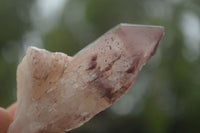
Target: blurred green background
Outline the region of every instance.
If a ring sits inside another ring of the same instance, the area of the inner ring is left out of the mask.
[[[88,44],[93,41],[112,27],[122,22],[139,24],[160,25],[165,27],[165,34],[160,47],[156,54],[147,64],[140,73],[135,84],[125,96],[108,109],[95,116],[93,119],[83,126],[70,132],[73,133],[165,133],[200,133],[200,0],[104,0],[19,0],[15,1],[7,0],[1,0],[0,3],[0,94],[0,106],[7,107],[16,100],[16,70],[17,66],[25,54],[26,48],[32,45],[52,51],[58,51],[73,55]]]

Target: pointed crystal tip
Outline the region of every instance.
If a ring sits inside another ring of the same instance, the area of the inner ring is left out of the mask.
[[[160,44],[161,39],[164,34],[164,27],[160,26],[143,25],[127,24],[121,23],[123,24],[120,24],[113,29],[113,32],[117,34],[119,38],[120,38],[125,42],[126,42],[125,44],[128,48],[131,53],[137,52],[135,51],[137,48],[137,51],[144,51],[144,54],[147,55],[151,55],[151,56],[155,54],[156,50]],[[152,51],[152,53],[148,53],[151,51]]]

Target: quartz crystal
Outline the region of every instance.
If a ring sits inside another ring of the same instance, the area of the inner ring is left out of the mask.
[[[111,105],[128,91],[136,79],[138,73],[142,67],[152,55],[154,55],[159,45],[164,32],[163,27],[157,26],[150,26],[126,24],[120,24],[109,31],[72,57],[70,57],[65,54],[57,52],[53,53],[46,50],[33,47],[29,47],[25,56],[19,65],[17,71],[17,99],[18,105],[14,121],[9,128],[8,133],[54,133],[71,130],[80,126],[92,118],[93,116],[102,111]]]

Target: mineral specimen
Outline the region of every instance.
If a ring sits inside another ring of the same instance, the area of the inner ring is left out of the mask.
[[[74,57],[70,57],[62,53],[52,53],[43,49],[31,47],[27,50],[27,54],[19,65],[17,71],[17,89],[18,87],[17,97],[18,107],[15,116],[14,122],[10,125],[8,133],[54,133],[71,130],[80,126],[89,120],[95,115],[108,107],[126,93],[133,84],[136,78],[138,73],[142,67],[152,55],[154,55],[159,45],[164,32],[163,27],[126,24],[120,24],[106,33],[94,42],[79,52]]]

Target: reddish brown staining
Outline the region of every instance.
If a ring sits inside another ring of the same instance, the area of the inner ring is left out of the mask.
[[[134,73],[137,67],[138,66],[135,65],[131,66],[127,71],[126,69],[126,73]]]
[[[108,103],[112,103],[113,100],[112,100],[115,95],[113,94],[114,86],[113,82],[108,79],[109,75],[108,77],[105,72],[110,70],[115,63],[115,61],[116,63],[119,59],[120,61],[121,55],[118,55],[114,60],[109,63],[107,67],[105,67],[102,71],[99,66],[97,69],[95,66],[95,71],[93,71],[93,75],[95,75],[92,80],[91,79],[88,83],[91,85],[95,86],[95,88],[97,88],[102,98],[105,98],[106,101],[108,101]],[[91,62],[96,61],[97,57],[93,57],[91,60]]]
[[[97,55],[94,55],[91,59],[91,60],[87,69],[87,70],[91,70],[96,68],[97,64]]]
[[[150,54],[148,58],[149,58],[155,54],[160,43],[160,41],[159,39],[155,46],[153,50]]]
[[[96,86],[93,88],[97,88],[97,89],[99,92],[101,96],[102,97],[103,97],[110,103],[111,100],[113,96],[112,91],[114,90],[114,86],[112,85],[112,81],[109,80],[105,78],[102,72],[98,69],[97,68],[96,75],[89,83],[91,85]]]
[[[103,77],[103,73],[100,71],[100,67],[99,67],[96,69],[95,70],[93,73],[93,75],[94,75],[92,79],[88,82],[89,84],[94,82],[96,80],[102,77]]]
[[[101,97],[107,98],[106,99],[110,104],[110,102],[114,95],[113,95],[112,91],[114,90],[114,85],[113,87],[112,81],[109,80],[104,78],[101,78],[97,79],[94,83],[95,86],[97,87],[101,94]]]
[[[108,64],[108,66],[103,69],[102,72],[104,72],[108,71],[112,68],[112,64]]]
[[[120,56],[122,55],[118,55],[116,59],[112,61],[113,63],[113,64],[122,57]]]
[[[118,55],[118,57],[112,61],[112,62],[108,64],[108,66],[103,69],[102,72],[105,72],[110,70],[111,68],[112,70],[112,67],[116,61],[120,59],[121,57],[121,55]]]
[[[111,103],[115,102],[115,101],[125,94],[129,88],[128,86],[122,86],[119,90],[114,93],[113,94],[114,98],[113,96]]]
[[[89,84],[90,83],[100,78],[105,77],[103,78],[107,77],[109,77],[105,75],[105,72],[110,70],[111,68],[112,70],[112,67],[116,61],[120,59],[121,57],[121,55],[119,55],[119,56],[110,63],[109,63],[107,67],[106,67],[102,70],[100,70],[100,67],[96,68],[94,72],[95,77],[91,80],[90,80]]]
[[[95,68],[96,68],[97,64],[97,62],[95,61],[91,61],[87,70],[91,70]]]
[[[158,40],[154,48],[149,57],[149,58],[155,54],[157,49],[160,44],[163,34],[162,33]]]
[[[107,102],[111,104],[112,102],[113,104],[113,98],[115,98],[114,92],[113,94],[111,91],[105,91],[103,96],[101,97],[104,97]]]
[[[57,98],[54,98],[53,101],[55,103],[57,103]]]
[[[91,61],[96,61],[97,59],[97,54],[93,56],[92,55]]]
[[[83,121],[85,121],[91,116],[90,113],[88,114],[83,116],[81,115],[76,115],[76,119],[82,122]]]
[[[132,63],[130,67],[126,70],[126,73],[132,73],[132,74],[136,72],[140,63],[141,58],[139,57],[137,57]]]
[[[121,87],[118,88],[120,89],[118,89],[114,92],[112,94],[113,96],[110,102],[112,103],[116,101],[118,99],[125,94],[132,85],[134,83],[135,79],[134,80],[130,80],[130,78],[126,77],[122,77],[124,78],[122,84],[121,82]],[[125,79],[127,80],[124,80]]]

